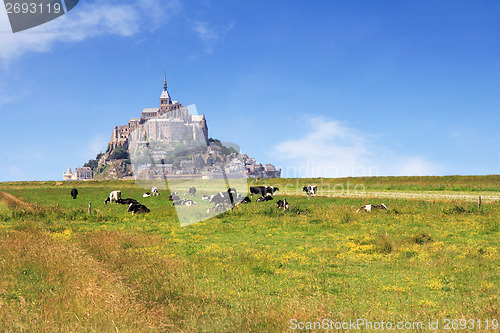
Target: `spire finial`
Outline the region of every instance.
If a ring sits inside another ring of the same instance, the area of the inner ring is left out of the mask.
[[[167,89],[166,76],[166,72],[164,68],[164,79],[163,90],[166,91]]]

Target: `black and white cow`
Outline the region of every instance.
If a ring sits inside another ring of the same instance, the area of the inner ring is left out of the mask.
[[[244,197],[240,194],[237,194],[235,201],[235,206],[236,206],[240,204],[244,204],[251,203],[251,200],[248,196]]]
[[[227,191],[229,197],[230,203],[234,205],[235,204],[238,202],[237,199],[239,194],[238,194],[236,189],[234,188],[229,188]]]
[[[317,192],[317,186],[315,185],[308,185],[303,187],[303,191],[306,192],[306,193],[308,197],[312,196],[316,196]]]
[[[245,204],[247,203],[251,203],[251,199],[247,196],[243,198],[244,199],[239,200],[239,203]]]
[[[152,187],[151,191],[151,195],[154,196],[159,196],[159,192],[157,187]]]
[[[151,193],[150,192],[147,192],[143,193],[142,197],[144,198],[149,197],[151,197]]]
[[[180,197],[179,197],[177,192],[172,192],[169,197],[169,201],[176,201],[180,200]]]
[[[265,197],[263,196],[259,197],[256,201],[257,202],[262,202],[269,201],[275,199],[270,195],[266,195]]]
[[[210,203],[218,204],[219,203],[223,203],[230,204],[232,205],[236,203],[237,194],[236,189],[232,188],[230,188],[225,192],[220,192],[212,196],[209,200]]]
[[[132,212],[132,216],[133,215],[136,213],[149,213],[150,211],[145,205],[141,204],[137,204],[131,203],[128,208],[127,212]]]
[[[285,210],[289,208],[289,205],[286,199],[287,198],[283,198],[282,200],[277,201],[277,207],[282,209]]]
[[[185,206],[197,205],[197,203],[195,201],[187,199],[182,199],[184,200],[174,201],[172,205],[187,205]]]
[[[253,196],[254,194],[264,196],[269,194],[270,195],[274,195],[276,191],[279,191],[279,188],[271,186],[251,186],[250,189],[250,195]]]
[[[78,190],[75,188],[74,187],[71,191],[71,195],[73,199],[76,199],[78,194]]]
[[[226,203],[217,203],[215,206],[207,209],[207,214],[211,212],[225,212],[227,210],[227,206]]]
[[[226,192],[220,192],[216,194],[211,196],[210,200],[209,198],[209,203],[217,204],[222,203],[228,203],[229,205],[230,201],[229,194]]]
[[[220,192],[210,197],[209,202],[215,204],[215,206],[207,210],[207,213],[211,212],[215,212],[226,211],[226,206],[233,208],[241,202],[237,200],[239,196],[235,188],[230,188],[224,192]]]
[[[211,197],[205,194],[202,196],[202,200],[209,200]]]
[[[388,209],[385,204],[382,203],[381,205],[376,205],[368,204],[370,205],[365,205],[359,208],[356,212],[357,213],[361,211],[370,211],[379,209],[383,210],[387,210]]]
[[[117,202],[117,200],[121,198],[121,191],[112,191],[109,195],[109,197],[105,200],[105,204],[109,203],[110,202]]]
[[[119,204],[129,205],[133,203],[134,204],[138,204],[140,203],[136,200],[131,198],[127,198],[123,199],[121,198],[116,201]]]
[[[188,191],[189,192],[187,192],[183,195],[189,195],[194,197],[196,193],[197,190],[196,189],[194,186],[191,186]]]

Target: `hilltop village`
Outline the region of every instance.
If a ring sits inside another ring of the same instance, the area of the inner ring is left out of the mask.
[[[261,164],[246,154],[239,154],[239,148],[232,144],[227,144],[208,136],[208,126],[204,115],[190,114],[191,109],[172,99],[167,89],[166,77],[164,78],[163,87],[159,100],[159,108],[143,108],[140,118],[133,118],[125,125],[114,127],[106,153],[97,155],[96,160],[91,160],[81,168],[77,168],[73,174],[70,169],[63,173],[63,180],[113,179],[155,179],[176,178],[216,178],[223,174],[227,177],[238,177],[244,174],[250,178],[279,178],[282,170],[278,170],[271,164]],[[89,178],[89,170],[93,171]]]

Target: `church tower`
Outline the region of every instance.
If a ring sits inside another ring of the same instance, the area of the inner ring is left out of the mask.
[[[172,101],[167,90],[166,75],[164,71],[164,79],[163,90],[160,97],[160,114],[167,112],[167,111],[171,110],[172,106]]]

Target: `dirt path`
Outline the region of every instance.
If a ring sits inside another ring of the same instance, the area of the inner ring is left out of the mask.
[[[14,196],[6,192],[0,191],[0,202],[5,203],[8,207],[12,208],[17,207],[22,207],[26,208],[31,206],[29,204]]]
[[[405,192],[381,191],[346,191],[342,192],[338,191],[320,191],[317,196],[330,197],[359,198],[370,198],[413,199],[436,200],[442,200],[473,201],[477,202],[480,195],[482,202],[492,201],[496,201],[500,200],[500,193],[496,194],[491,192],[487,193],[483,193],[479,192],[475,194],[466,193],[460,192],[456,193],[448,192],[415,192],[411,191]],[[283,194],[300,195],[304,195],[301,193],[288,192]]]
[[[333,193],[325,193],[326,196],[339,197],[363,197],[368,198],[372,197],[379,198],[393,198],[410,199],[443,200],[478,201],[480,195],[483,202],[490,201],[495,201],[500,199],[500,195],[482,194],[447,193],[433,192],[432,193],[426,192],[399,192],[369,191],[365,192],[353,192],[345,194],[332,192]]]

